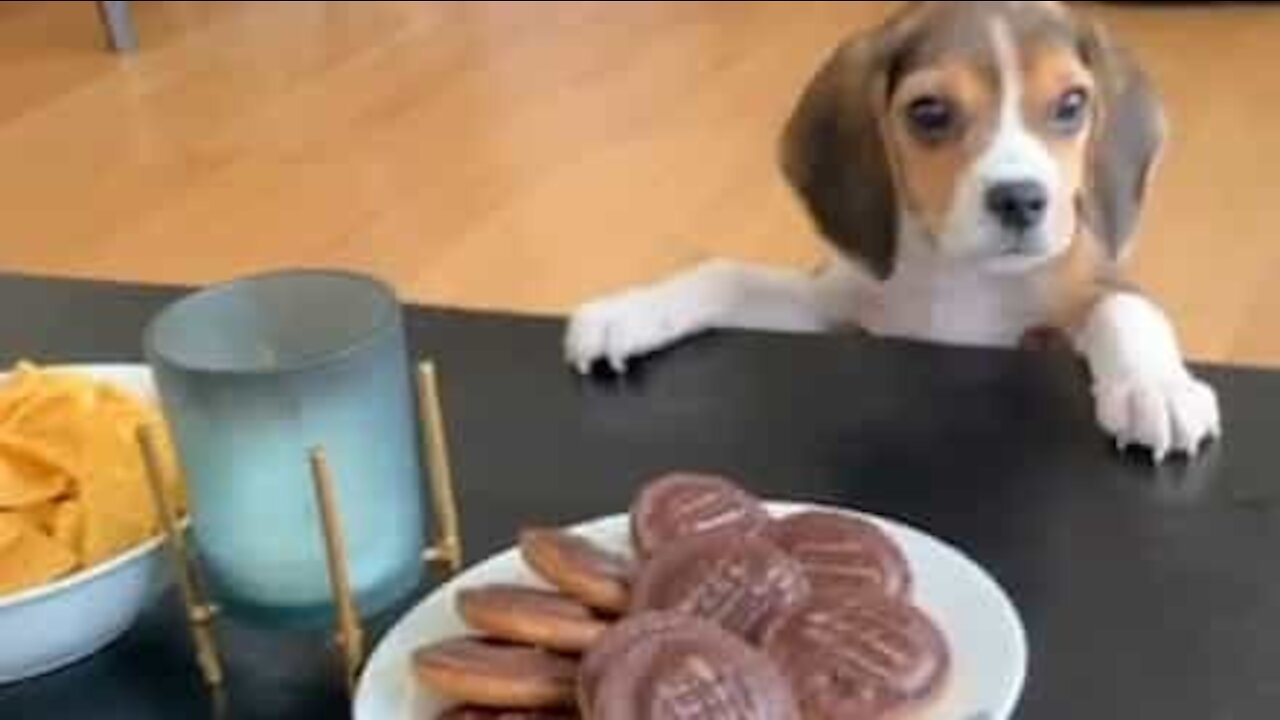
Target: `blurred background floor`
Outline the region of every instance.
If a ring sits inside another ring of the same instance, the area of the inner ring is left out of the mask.
[[[106,53],[95,10],[90,2],[4,2],[0,12],[0,269],[137,280],[205,282],[284,265],[340,265],[380,273],[413,300],[472,307],[558,313],[595,294],[656,277],[713,254],[804,266],[820,257],[821,249],[774,168],[774,138],[798,90],[839,37],[879,20],[893,3],[671,2],[585,3],[289,2],[134,2],[142,50],[127,58]],[[1164,89],[1175,131],[1135,260],[1137,275],[1174,315],[1189,353],[1198,358],[1280,367],[1280,179],[1279,10],[1258,6],[1140,8],[1094,7],[1141,54]]]

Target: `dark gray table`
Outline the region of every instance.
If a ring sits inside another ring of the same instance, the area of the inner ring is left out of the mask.
[[[844,504],[906,520],[953,542],[988,567],[1011,594],[1026,620],[1031,648],[1030,678],[1019,717],[1040,720],[1240,720],[1280,716],[1280,564],[1280,511],[1272,451],[1279,443],[1280,373],[1205,368],[1223,398],[1227,439],[1203,460],[1156,470],[1135,458],[1119,456],[1094,427],[1081,368],[1069,357],[943,349],[849,337],[714,336],[654,359],[628,382],[578,380],[561,365],[559,321],[414,309],[409,320],[412,345],[441,364],[470,560],[504,547],[521,523],[570,521],[620,511],[641,480],[670,468],[703,468],[738,475],[761,494]],[[171,599],[104,654],[55,676],[0,690],[0,719],[195,718],[211,716]],[[175,290],[0,277],[0,360],[136,360],[141,327]],[[226,629],[233,673],[228,717],[313,719],[346,716],[345,701],[319,642]]]

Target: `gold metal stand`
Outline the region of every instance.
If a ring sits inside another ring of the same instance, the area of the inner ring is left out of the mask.
[[[218,609],[204,599],[208,597],[203,590],[194,558],[189,552],[184,534],[175,517],[165,490],[160,451],[154,428],[144,425],[139,426],[137,435],[152,496],[161,527],[167,539],[166,546],[174,568],[185,606],[200,669],[206,684],[213,688],[220,688],[224,682],[224,674],[213,625]]]
[[[332,476],[323,448],[313,448],[310,453],[310,461],[317,502],[321,517],[328,569],[337,611],[336,641],[343,660],[348,691],[353,695],[365,654],[364,631],[350,585],[344,534],[338,513]]]
[[[420,364],[418,381],[421,421],[427,453],[429,483],[438,526],[436,540],[425,552],[424,559],[441,570],[447,578],[462,570],[463,553],[458,512],[442,406],[434,363],[427,361]]]
[[[198,565],[166,495],[159,444],[153,428],[139,427],[137,439],[143,456],[146,473],[168,551],[179,584],[202,676],[209,687],[220,691],[226,681],[214,627],[218,609],[211,604],[199,578]],[[424,561],[436,568],[445,579],[459,571],[464,563],[460,524],[436,371],[431,361],[419,366],[418,383],[420,420],[428,465],[428,478],[437,529],[436,538],[424,552]],[[353,695],[366,652],[364,631],[350,583],[344,536],[334,486],[335,480],[322,448],[313,448],[308,457],[322,528],[328,570],[337,612],[336,641],[342,657],[346,687]]]

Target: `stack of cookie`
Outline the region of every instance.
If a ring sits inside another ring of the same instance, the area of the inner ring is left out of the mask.
[[[502,586],[465,590],[458,595],[459,614],[485,639],[458,639],[420,649],[414,656],[415,675],[426,687],[464,705],[441,716],[456,720],[568,718],[618,720],[903,720],[930,705],[940,693],[950,669],[947,642],[933,621],[912,602],[912,574],[902,550],[874,524],[851,515],[814,512],[773,519],[761,502],[728,479],[677,473],[648,483],[630,508],[634,561],[557,530],[530,530],[521,535],[524,561],[559,592]]]

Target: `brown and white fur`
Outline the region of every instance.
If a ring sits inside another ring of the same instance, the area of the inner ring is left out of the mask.
[[[1188,371],[1170,323],[1159,307],[1125,282],[1120,266],[1132,239],[1151,173],[1165,139],[1165,121],[1157,96],[1137,63],[1095,26],[1053,2],[913,2],[880,27],[839,46],[805,89],[782,137],[782,164],[785,175],[834,253],[826,267],[813,275],[717,259],[657,284],[632,289],[585,305],[573,316],[565,341],[566,358],[584,373],[601,360],[624,372],[628,360],[713,328],[737,328],[803,332],[858,326],[877,334],[964,345],[1013,346],[1032,330],[1048,327],[1064,331],[1090,366],[1098,421],[1121,444],[1148,447],[1158,461],[1175,452],[1193,455],[1221,430],[1216,395]]]

